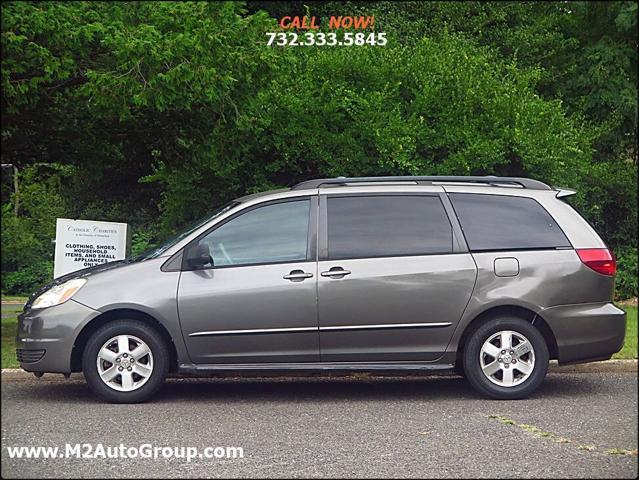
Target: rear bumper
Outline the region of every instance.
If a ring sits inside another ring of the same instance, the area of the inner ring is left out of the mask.
[[[547,322],[555,337],[558,349],[558,360],[560,364],[586,362],[607,359],[623,347],[626,328],[626,313],[611,303],[593,303],[589,304],[578,304],[557,306],[543,310],[540,314]]]
[[[44,372],[71,373],[71,355],[75,339],[81,327],[100,313],[73,300],[69,300],[63,304],[42,309],[32,309],[22,313],[18,317],[18,328],[16,340],[17,357],[21,368],[30,372]]]

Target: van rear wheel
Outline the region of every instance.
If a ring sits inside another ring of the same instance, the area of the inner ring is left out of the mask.
[[[90,338],[84,350],[82,360],[83,372],[88,385],[93,392],[104,400],[115,403],[136,403],[146,401],[161,387],[167,374],[169,365],[169,353],[164,340],[156,330],[139,320],[122,320],[110,322],[99,328]]]
[[[547,372],[549,359],[548,348],[542,334],[531,323],[516,317],[500,317],[491,320],[482,325],[470,336],[463,353],[463,364],[466,377],[474,388],[482,394],[497,399],[518,399],[527,397],[541,385]]]

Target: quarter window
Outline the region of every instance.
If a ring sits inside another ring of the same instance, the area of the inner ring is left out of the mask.
[[[490,195],[484,194],[449,194],[470,249],[474,251],[540,249],[571,247],[570,243],[561,229],[548,212],[535,199],[524,197]]]
[[[452,252],[452,228],[439,196],[401,195],[403,196],[381,195],[379,196],[365,196],[327,197],[328,255],[330,259],[364,258],[372,257],[443,254]]]
[[[253,209],[229,221],[202,238],[199,243],[207,246],[215,266],[221,266],[278,263],[307,260],[307,254],[310,206],[310,200],[291,201],[273,204]]]

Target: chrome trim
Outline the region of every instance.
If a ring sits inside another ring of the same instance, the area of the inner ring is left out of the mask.
[[[283,279],[292,280],[302,280],[308,278],[312,278],[314,274],[310,273],[301,272],[299,273],[293,273],[283,276]]]
[[[316,327],[295,327],[291,328],[281,328],[259,329],[231,330],[207,331],[189,333],[189,337],[199,336],[220,335],[250,334],[269,333],[301,332],[306,331],[316,331],[319,329]]]
[[[354,330],[367,329],[409,328],[436,327],[445,327],[453,324],[450,322],[441,322],[437,323],[418,323],[396,324],[362,325],[329,326],[321,327],[300,327],[282,328],[260,329],[228,330],[210,331],[194,332],[189,334],[189,337],[201,336],[220,335],[252,334],[269,333],[284,333],[288,332],[321,331]]]
[[[372,329],[402,328],[410,328],[433,327],[445,327],[453,324],[450,322],[440,322],[438,323],[417,323],[395,324],[364,325],[354,325],[336,326],[332,326],[320,327],[320,331],[347,330]]]
[[[324,277],[339,277],[352,274],[351,273],[351,271],[342,269],[340,270],[332,270],[321,272],[321,276]]]

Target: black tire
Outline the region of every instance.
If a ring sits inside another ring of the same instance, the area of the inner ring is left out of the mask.
[[[109,322],[98,329],[89,339],[83,352],[82,360],[83,374],[90,389],[102,399],[112,403],[137,403],[147,401],[163,384],[169,369],[169,351],[163,337],[153,328],[139,320],[127,319],[120,319]],[[135,336],[147,344],[153,356],[153,371],[144,384],[135,390],[127,392],[115,390],[107,385],[100,377],[98,372],[97,361],[98,352],[109,339],[122,334]]]
[[[548,348],[543,336],[535,326],[525,320],[515,317],[498,317],[487,322],[478,327],[470,336],[463,351],[463,366],[466,378],[477,391],[491,398],[504,400],[525,398],[532,394],[542,383],[548,370],[549,358]],[[511,330],[520,334],[527,338],[533,347],[535,360],[533,369],[528,378],[519,384],[508,387],[498,385],[489,380],[482,370],[480,362],[480,353],[484,342],[498,331]]]

